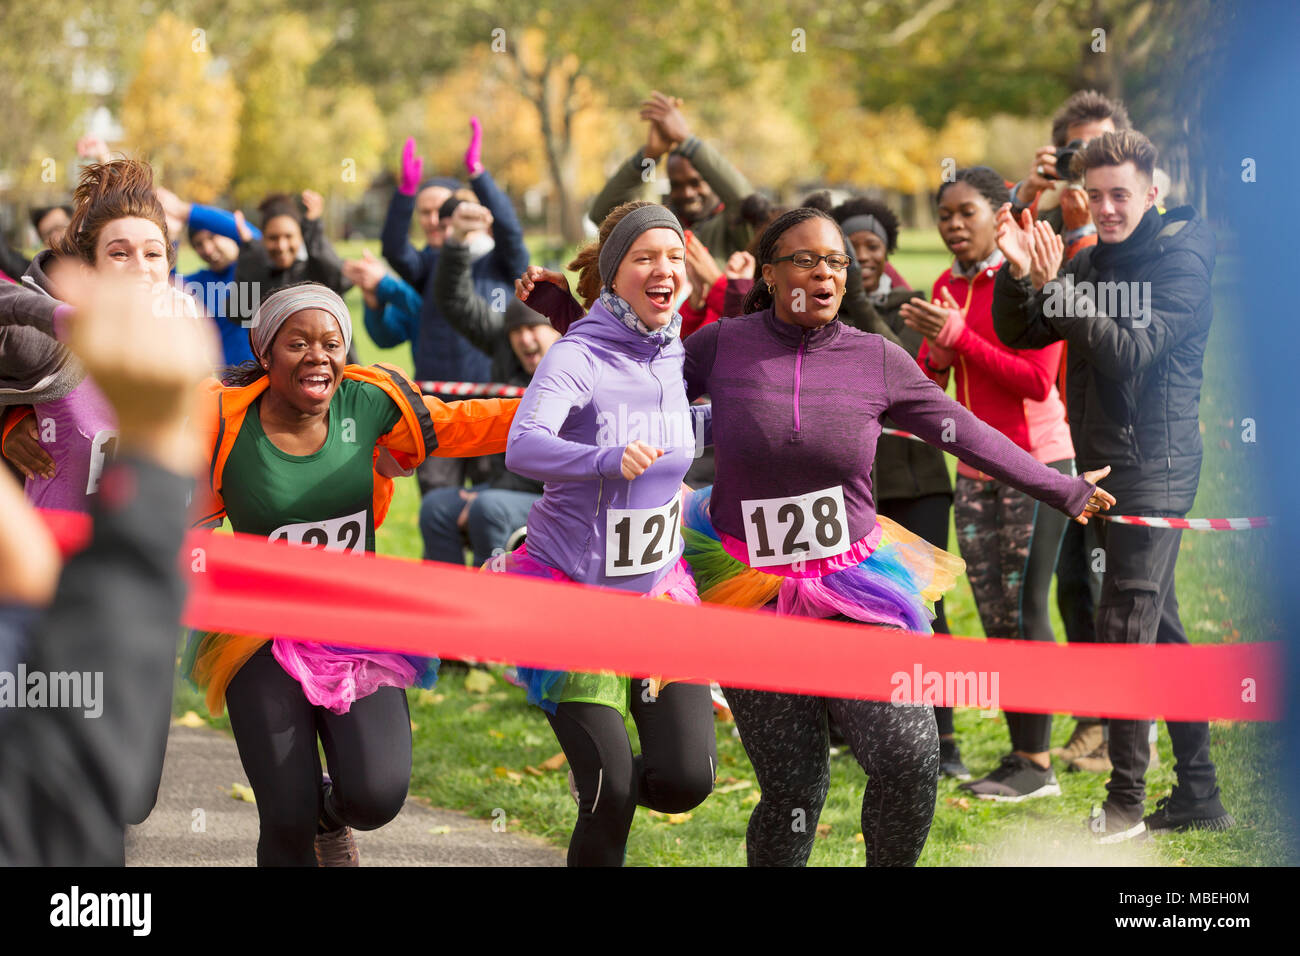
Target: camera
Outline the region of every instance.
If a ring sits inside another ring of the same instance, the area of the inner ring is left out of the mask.
[[[1046,178],[1058,180],[1071,180],[1070,169],[1074,156],[1084,148],[1086,141],[1079,139],[1073,139],[1065,147],[1057,151],[1055,163],[1056,174],[1045,173]]]

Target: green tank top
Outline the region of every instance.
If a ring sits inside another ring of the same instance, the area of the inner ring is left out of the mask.
[[[260,397],[250,406],[224,468],[221,492],[231,526],[236,532],[253,534],[302,546],[357,553],[374,550],[373,478],[372,458],[376,440],[393,428],[402,415],[398,406],[378,386],[344,378],[330,402],[327,439],[321,449],[308,456],[290,455],[274,445],[260,424]]]

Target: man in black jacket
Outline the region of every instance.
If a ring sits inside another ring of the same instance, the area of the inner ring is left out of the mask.
[[[1099,242],[1072,258],[1058,277],[1064,245],[1046,223],[1034,224],[1026,211],[1018,223],[1006,206],[998,214],[998,243],[1008,261],[996,280],[993,313],[998,338],[1013,348],[1041,348],[1060,339],[1068,342],[1067,403],[1079,470],[1113,467],[1107,485],[1123,514],[1180,518],[1193,506],[1202,452],[1198,416],[1203,359],[1212,318],[1211,285],[1215,244],[1211,231],[1190,206],[1159,214],[1152,180],[1157,150],[1140,132],[1122,129],[1094,139],[1076,158],[1074,172],[1082,174]],[[1220,802],[1207,722],[1168,722],[1179,783],[1150,816],[1143,818],[1149,721],[1111,720],[1109,750],[1114,767],[1102,813],[1089,821],[1100,842],[1115,842],[1166,829],[1224,829],[1234,824]],[[1099,641],[1113,644],[1187,643],[1174,590],[1180,530],[1099,522],[1098,533],[1106,564],[1096,622]]]
[[[186,505],[198,456],[184,421],[196,386],[220,355],[214,331],[174,315],[144,289],[122,280],[99,283],[69,297],[79,305],[68,344],[114,406],[119,422],[118,459],[105,470],[93,507],[93,535],[87,548],[68,561],[48,609],[34,609],[24,661],[29,687],[10,686],[27,704],[4,715],[0,734],[0,865],[123,865],[125,824],[140,819],[152,804],[159,775],[158,753],[139,742],[153,739],[169,720],[178,629],[184,592],[177,556],[186,528]],[[39,674],[53,687],[53,675],[86,677],[98,690],[94,706],[32,706],[31,676]],[[0,488],[7,528],[29,518],[12,482]],[[27,562],[22,549],[0,547],[0,578],[11,581],[12,561]],[[0,589],[11,610],[32,598]],[[17,618],[0,614],[0,626]]]

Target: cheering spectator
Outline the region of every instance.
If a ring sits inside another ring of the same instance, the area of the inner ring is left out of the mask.
[[[1157,150],[1140,132],[1123,130],[1100,135],[1075,157],[1072,171],[1082,176],[1099,242],[1064,264],[1064,282],[1052,280],[1061,268],[1065,245],[1047,223],[1034,223],[1027,209],[1017,221],[1007,204],[998,213],[998,242],[1009,263],[996,279],[993,312],[998,338],[1014,348],[1040,348],[1062,340],[1069,343],[1068,403],[1081,469],[1104,459],[1115,464],[1110,486],[1126,514],[1181,517],[1191,508],[1198,483],[1202,449],[1198,423],[1202,366],[1212,316],[1211,279],[1215,255],[1215,236],[1191,206],[1159,213],[1153,181]],[[1101,813],[1089,820],[1090,831],[1102,842],[1119,842],[1151,831],[1229,828],[1235,823],[1221,803],[1214,764],[1210,761],[1208,722],[1167,722],[1176,760],[1177,787],[1144,819],[1145,777],[1149,756],[1148,721],[1109,720],[1109,753],[1113,768]],[[1181,530],[1101,522],[1097,530],[1107,563],[1095,622],[1100,642],[1115,644],[1187,644],[1174,588]],[[1103,295],[1121,287],[1128,295]]]

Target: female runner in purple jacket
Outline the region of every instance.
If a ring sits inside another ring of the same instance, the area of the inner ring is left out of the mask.
[[[870,480],[876,445],[886,414],[908,431],[1079,520],[1115,501],[1094,485],[1109,469],[1074,478],[1044,466],[941,392],[901,347],[847,326],[837,319],[847,274],[842,235],[833,218],[803,207],[778,218],[763,234],[756,254],[762,273],[744,306],[749,315],[721,320],[696,332],[686,343],[687,396],[710,394],[716,438],[716,484],[693,495],[686,509],[686,551],[702,600],[801,616],[876,624],[929,633],[932,613],[926,605],[951,585],[963,562],[876,513]],[[748,826],[747,852],[750,865],[803,865],[808,859],[829,785],[827,715],[831,714],[869,778],[863,800],[862,829],[868,865],[913,865],[921,854],[933,816],[938,772],[938,739],[932,707],[729,688],[723,688],[762,791]]]
[[[684,354],[675,304],[685,284],[683,233],[674,216],[656,203],[628,203],[613,210],[602,225],[598,245],[586,255],[587,280],[599,268],[600,294],[589,313],[548,350],[523,399],[509,437],[505,464],[512,472],[546,482],[543,496],[529,511],[527,542],[519,549],[487,564],[492,569],[633,591],[646,596],[699,604],[690,573],[681,556],[682,478],[707,436],[709,406],[688,406],[682,376]],[[716,768],[716,745],[708,686],[605,674],[519,669],[531,702],[543,707],[571,766],[580,813],[567,854],[569,865],[621,865],[636,805],[679,813],[697,805],[711,792]],[[634,756],[623,722],[629,711],[637,725],[642,753]]]

